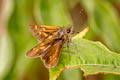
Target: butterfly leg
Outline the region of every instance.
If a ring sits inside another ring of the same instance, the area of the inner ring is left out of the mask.
[[[78,51],[77,45],[74,43],[73,43],[71,38],[69,38],[67,43],[70,45],[74,46],[76,50],[75,49],[76,52],[75,53],[79,52]]]
[[[71,60],[70,57],[70,48],[68,43],[67,46],[68,54],[69,62]]]

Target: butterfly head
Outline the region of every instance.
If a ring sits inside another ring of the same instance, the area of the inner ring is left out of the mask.
[[[65,27],[67,28],[62,28],[57,32],[57,36],[63,37],[63,36],[71,34],[72,30],[72,27]]]
[[[72,27],[66,27],[65,30],[65,32],[63,33],[67,34],[71,34],[72,30]]]

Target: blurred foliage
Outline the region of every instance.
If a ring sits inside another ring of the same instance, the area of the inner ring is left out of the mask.
[[[20,0],[0,0],[0,17],[2,16],[10,18],[5,22],[7,23],[1,23],[0,26],[0,76],[0,80],[48,80],[48,71],[44,66],[41,60],[39,59],[29,59],[25,57],[26,52],[35,45],[39,43],[32,35],[28,27],[29,24],[37,24],[52,25],[63,26],[70,25],[74,25],[74,29],[77,31],[81,31],[86,25],[90,25],[90,30],[85,38],[91,40],[97,41],[101,41],[103,43],[111,50],[120,53],[120,22],[120,0]],[[102,80],[119,80],[119,76],[118,75],[108,74],[102,74]],[[6,10],[6,6],[13,9],[9,13],[8,11],[9,17],[1,12],[5,10]],[[66,72],[62,74],[61,79],[62,80],[68,80],[69,78],[68,73],[70,72]],[[71,74],[72,73],[77,73],[81,75],[82,75],[82,72],[77,70],[72,70]],[[6,5],[7,1],[8,3],[11,1],[11,6]],[[78,74],[78,77],[74,77],[73,79],[76,80],[80,78]],[[1,26],[2,24],[6,24],[6,26]],[[4,28],[5,32],[3,34],[2,32]],[[2,22],[2,18],[0,18],[0,22]],[[88,78],[86,78],[86,80],[91,80]]]

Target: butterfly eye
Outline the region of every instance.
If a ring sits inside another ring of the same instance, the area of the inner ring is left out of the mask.
[[[68,28],[67,33],[70,33],[72,31],[69,29]]]

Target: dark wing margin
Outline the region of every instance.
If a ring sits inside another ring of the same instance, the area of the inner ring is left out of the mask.
[[[50,36],[55,35],[53,34],[57,34],[56,33],[59,29],[59,27],[55,26],[51,26],[39,25],[41,26],[35,25],[31,25],[29,26],[31,31],[36,38],[41,41],[42,41],[49,37]]]
[[[63,40],[59,40],[61,41],[55,42],[57,43],[53,45],[51,49],[46,53],[48,54],[46,54],[41,58],[44,60],[46,68],[47,67],[55,67],[56,66],[58,62],[60,57],[61,51],[63,44]]]

